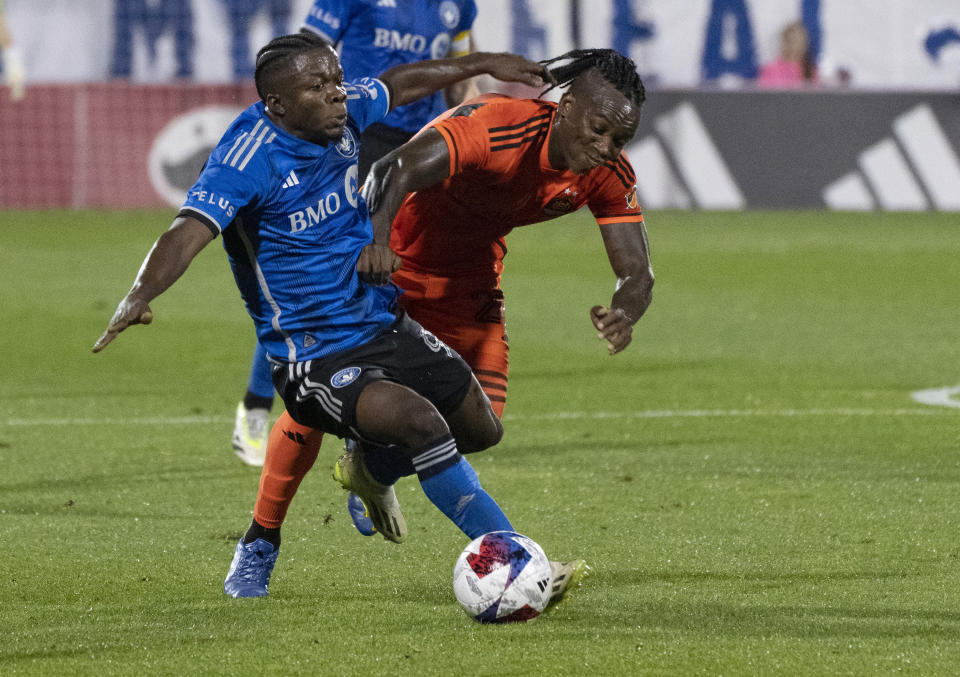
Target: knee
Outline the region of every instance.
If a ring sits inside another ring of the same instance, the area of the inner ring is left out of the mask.
[[[449,428],[443,418],[435,408],[425,401],[422,406],[410,407],[402,418],[400,434],[405,438],[404,445],[409,448],[418,447],[442,436],[449,434]]]
[[[410,450],[416,449],[434,440],[450,433],[447,423],[435,408],[428,401],[415,397],[398,404],[390,417],[390,424],[387,433],[390,442]]]
[[[470,453],[482,451],[498,444],[503,437],[503,428],[500,419],[491,413],[482,424],[471,428],[468,433],[461,434],[457,440],[459,450],[463,453]]]
[[[450,432],[446,421],[429,401],[404,386],[386,381],[379,381],[366,387],[358,400],[356,422],[358,432],[367,439],[385,444],[393,444],[410,449],[419,447]]]

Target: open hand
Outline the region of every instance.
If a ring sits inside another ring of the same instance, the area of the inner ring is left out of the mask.
[[[532,87],[540,87],[548,83],[554,84],[555,80],[546,66],[518,55],[507,53],[486,53],[485,55],[490,61],[486,65],[485,70],[496,79],[507,82],[519,82]]]

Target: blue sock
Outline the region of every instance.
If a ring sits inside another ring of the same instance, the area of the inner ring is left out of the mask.
[[[415,453],[412,460],[422,487],[427,497],[471,539],[492,531],[503,530],[513,531],[511,523],[496,502],[481,486],[477,475],[473,468],[457,451],[455,442],[450,435],[431,443]]]
[[[271,366],[266,356],[266,352],[260,343],[257,342],[252,361],[248,386],[247,390],[249,394],[258,398],[273,400],[274,394],[274,387],[271,374]]]

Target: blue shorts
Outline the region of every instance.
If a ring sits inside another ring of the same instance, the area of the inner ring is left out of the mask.
[[[323,357],[301,362],[285,363],[273,361],[272,378],[290,416],[298,423],[341,437],[364,438],[356,430],[356,404],[361,392],[370,383],[380,380],[395,382],[408,387],[432,403],[444,418],[457,409],[466,397],[472,381],[472,370],[457,353],[404,313],[396,321],[365,344]]]

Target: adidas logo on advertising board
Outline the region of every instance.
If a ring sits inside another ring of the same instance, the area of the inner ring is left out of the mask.
[[[932,208],[944,211],[960,211],[960,163],[934,113],[928,105],[921,104],[895,118],[892,123],[893,135],[885,138],[862,151],[858,157],[858,167],[823,188],[823,200],[829,208],[839,210],[871,210],[879,208],[886,210],[920,211]]]

